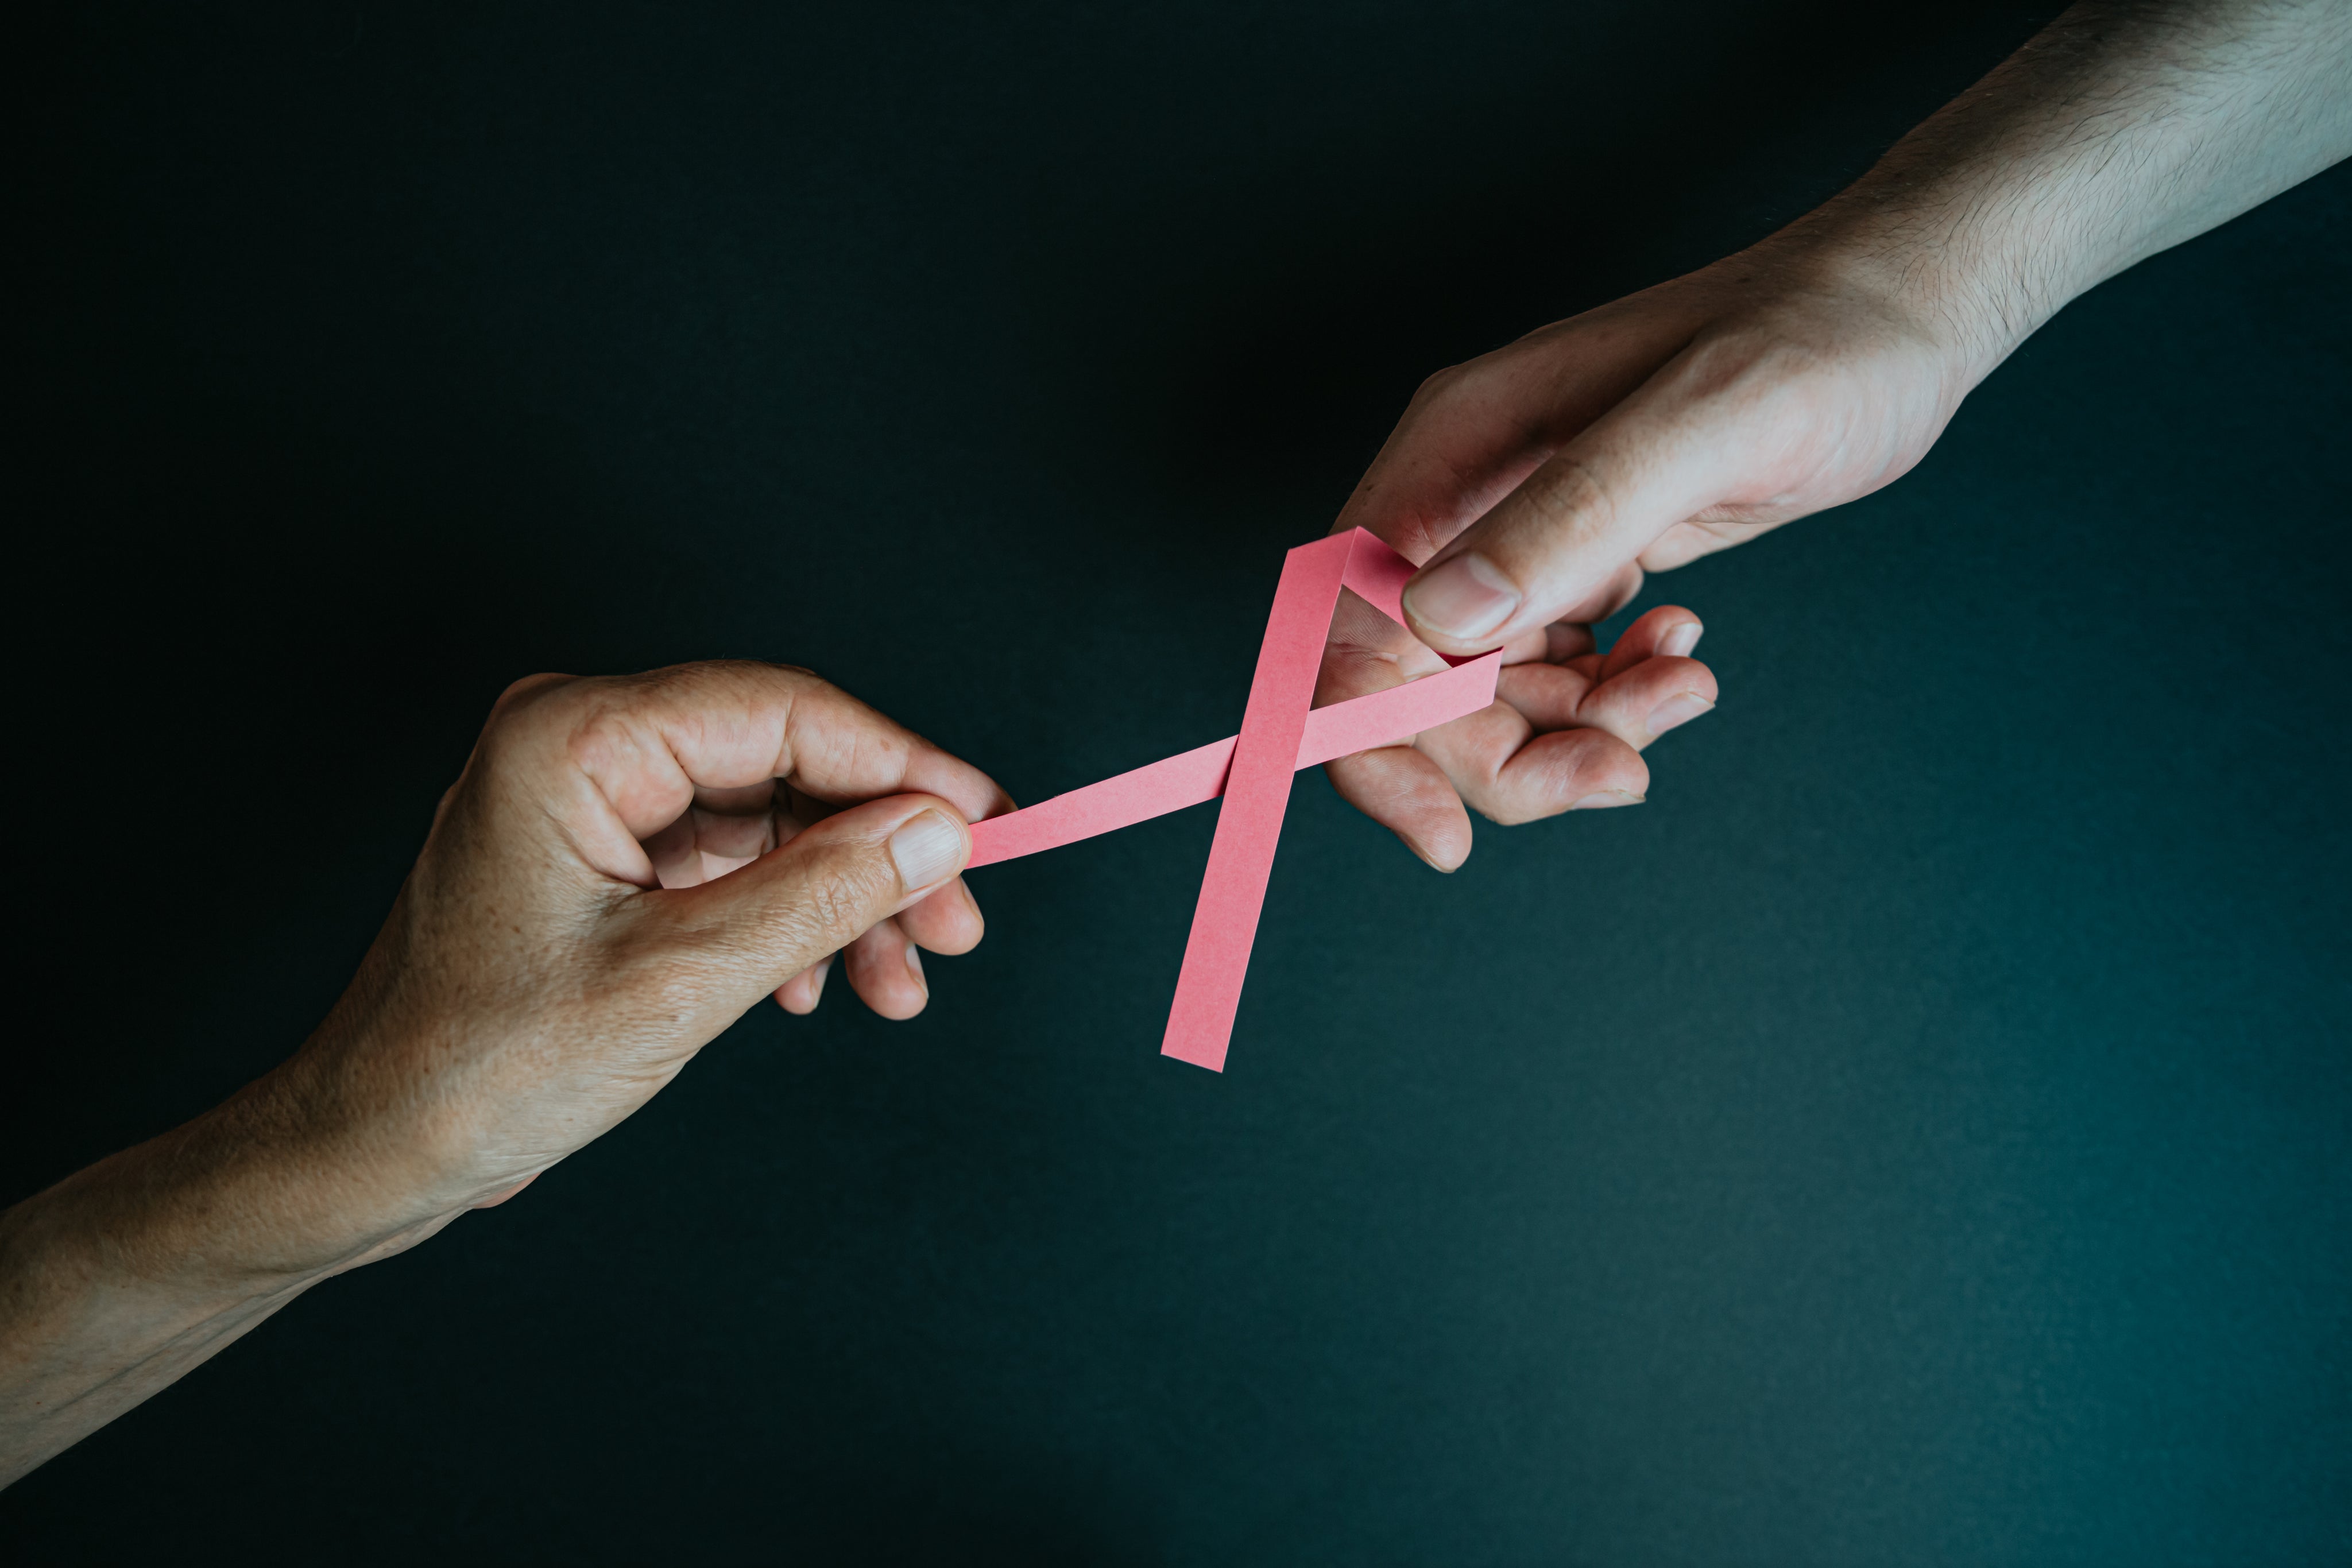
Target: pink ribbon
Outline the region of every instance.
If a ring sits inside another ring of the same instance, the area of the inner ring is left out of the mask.
[[[1343,585],[1402,624],[1400,593],[1415,569],[1370,533],[1360,528],[1291,549],[1286,557],[1239,734],[972,826],[971,869],[1050,849],[1223,796],[1223,800],[1165,1035],[1161,1053],[1213,1071],[1222,1071],[1295,770],[1402,740],[1491,705],[1502,655],[1496,651],[1401,686],[1318,709],[1310,706],[1333,612]]]

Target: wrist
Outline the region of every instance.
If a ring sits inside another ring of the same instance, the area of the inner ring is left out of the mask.
[[[345,1065],[313,1043],[191,1128],[210,1152],[210,1192],[237,1195],[242,1220],[225,1237],[233,1264],[257,1280],[333,1274],[398,1250],[437,1229],[467,1206],[460,1186],[417,1108],[402,1099],[386,1104],[356,1091]]]
[[[0,1486],[4,1486],[200,1364],[320,1279],[404,1244],[402,1232],[386,1233],[307,1195],[306,1164],[284,1159],[281,1140],[254,1136],[271,1097],[266,1079],[210,1114],[88,1168],[0,1213]],[[430,1233],[428,1226],[410,1228],[406,1240]]]
[[[92,1272],[217,1305],[292,1291],[406,1244],[439,1221],[423,1180],[382,1157],[394,1140],[364,1137],[355,1119],[331,1109],[314,1086],[305,1058],[297,1056],[201,1117],[80,1172],[28,1202],[26,1220],[60,1247],[77,1236],[81,1264]]]
[[[1869,298],[1935,347],[1957,396],[1970,392],[2072,298],[2074,291],[2050,267],[2021,264],[2006,238],[1990,232],[1991,219],[1971,228],[1858,185],[1765,243],[1785,250],[1825,287]]]

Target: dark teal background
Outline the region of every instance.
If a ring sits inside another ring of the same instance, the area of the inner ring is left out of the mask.
[[[0,1499],[0,1553],[25,1562],[184,1558],[1091,1563],[2319,1563],[2352,1553],[2352,967],[2346,898],[2352,171],[2338,170],[2075,304],[1980,390],[1924,465],[1888,491],[1654,584],[1706,618],[1721,710],[1657,747],[1646,807],[1498,831],[1448,880],[1302,776],[1224,1077],[1154,1055],[1213,817],[1204,809],[973,877],[992,925],[977,954],[932,963],[931,1009],[892,1026],[835,993],[811,1021],[758,1011],[617,1133],[415,1253],[337,1281]],[[891,9],[260,5],[99,10],[21,57],[13,517],[19,1021],[0,1132],[7,1199],[201,1110],[296,1047],[362,952],[491,698],[516,675],[740,654],[806,663],[1037,798],[1232,730],[1282,550],[1319,533],[1424,373],[1740,246],[1824,195],[2039,25],[2031,7],[1790,5]]]

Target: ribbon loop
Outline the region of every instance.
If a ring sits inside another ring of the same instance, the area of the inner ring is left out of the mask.
[[[1162,1055],[1222,1071],[1295,770],[1395,742],[1491,705],[1502,657],[1498,650],[1410,684],[1316,710],[1310,705],[1333,612],[1343,585],[1402,624],[1401,591],[1414,568],[1360,528],[1294,549],[1286,556],[1239,734],[973,826],[971,869],[1059,846],[1221,796],[1223,803],[1162,1046]]]

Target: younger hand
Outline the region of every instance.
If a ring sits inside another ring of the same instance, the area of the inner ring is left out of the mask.
[[[1423,567],[1402,595],[1409,626],[1427,644],[1457,656],[1507,644],[1559,622],[1591,622],[1633,598],[1644,571],[1664,570],[1889,484],[1923,457],[1987,365],[1988,349],[1867,270],[1835,261],[1786,235],[1702,270],[1542,329],[1425,382],[1342,513],[1340,526],[1364,526]]]
[[[1650,774],[1639,753],[1659,736],[1713,709],[1718,687],[1708,667],[1689,656],[1704,630],[1696,614],[1677,606],[1661,606],[1643,614],[1602,655],[1587,625],[1559,622],[1507,646],[1494,705],[1404,743],[1356,754],[1326,765],[1340,796],[1397,833],[1407,847],[1440,871],[1458,869],[1473,847],[1466,805],[1507,826],[1569,811],[1637,804],[1646,796]],[[1353,594],[1343,594],[1318,682],[1316,705],[1328,706],[1444,669],[1439,656]]]
[[[1411,636],[1353,601],[1335,622],[1319,701],[1335,701],[1439,667],[1432,648],[1458,656],[1503,647],[1507,664],[1495,707],[1418,739],[1331,764],[1334,786],[1439,869],[1454,869],[1471,847],[1465,802],[1504,823],[1642,799],[1649,775],[1636,753],[1658,734],[1710,710],[1717,692],[1711,673],[1689,657],[1701,632],[1696,617],[1676,606],[1651,610],[1601,659],[1589,628],[1634,599],[1647,571],[1666,570],[1891,482],[1926,453],[1981,369],[1953,333],[1867,277],[1786,236],[1716,266],[1543,329],[1425,382],[1342,512],[1339,528],[1364,527],[1422,568],[1402,595]]]

